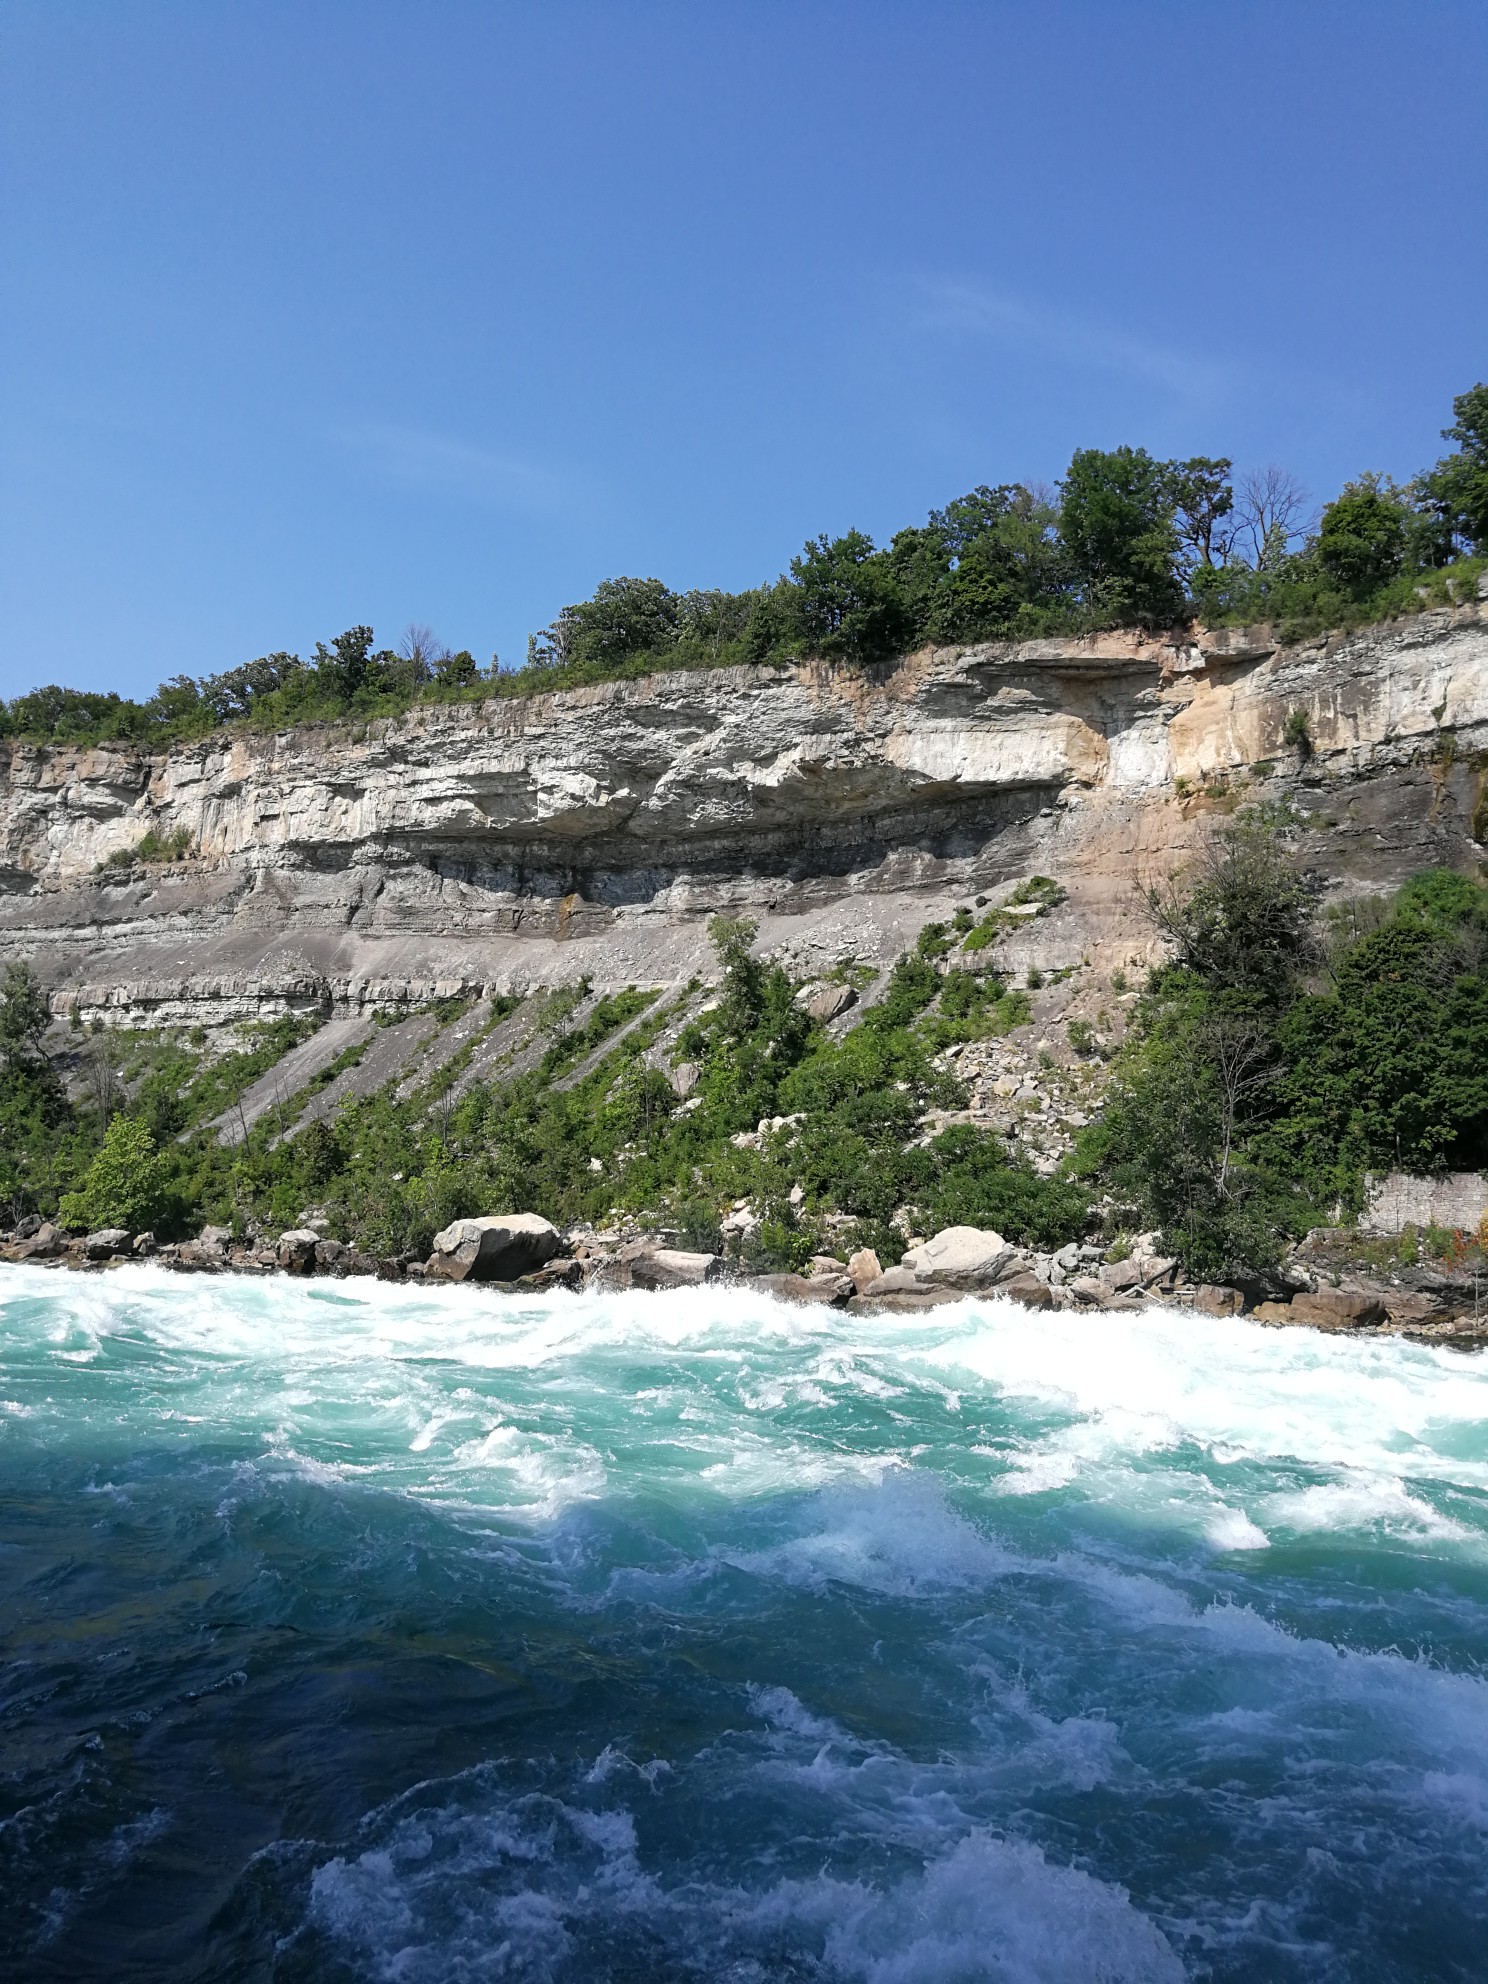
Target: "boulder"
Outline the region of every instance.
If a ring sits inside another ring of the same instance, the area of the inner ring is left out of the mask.
[[[874,1298],[895,1294],[918,1292],[927,1286],[908,1267],[902,1265],[885,1270],[872,1280],[859,1287],[859,1293],[865,1297]]]
[[[1242,1314],[1244,1307],[1244,1297],[1241,1290],[1229,1286],[1213,1284],[1200,1284],[1196,1291],[1193,1306],[1196,1311],[1215,1316],[1229,1316]]]
[[[897,1313],[908,1313],[966,1300],[964,1292],[948,1286],[919,1283],[910,1288],[890,1288],[881,1290],[873,1283],[857,1300],[875,1310]]]
[[[314,1251],[314,1265],[319,1272],[332,1272],[343,1264],[352,1251],[342,1243],[332,1239],[321,1238],[317,1241]]]
[[[1134,1290],[1142,1285],[1144,1278],[1141,1267],[1135,1259],[1129,1259],[1103,1265],[1099,1272],[1099,1284],[1108,1293],[1113,1294]]]
[[[180,1272],[216,1273],[222,1270],[226,1262],[226,1250],[213,1246],[203,1247],[199,1241],[188,1241],[180,1244],[168,1264]]]
[[[226,1253],[232,1242],[232,1231],[230,1227],[210,1224],[203,1227],[194,1244],[201,1250],[206,1251],[214,1250],[221,1253]]]
[[[1258,1303],[1250,1313],[1253,1319],[1263,1323],[1288,1324],[1302,1320],[1294,1312],[1293,1304],[1289,1302],[1268,1301]]]
[[[847,1262],[847,1272],[860,1294],[882,1274],[883,1270],[874,1250],[863,1248],[854,1253]]]
[[[850,985],[826,985],[812,994],[807,1000],[805,1009],[811,1018],[822,1024],[828,1023],[857,1004],[858,994]]]
[[[1171,1286],[1176,1279],[1178,1264],[1177,1258],[1146,1254],[1134,1257],[1142,1286],[1152,1288]]]
[[[1392,1288],[1383,1293],[1390,1321],[1397,1324],[1417,1324],[1444,1321],[1450,1312],[1437,1297],[1431,1294],[1398,1291]]]
[[[36,1227],[29,1238],[21,1240],[9,1251],[9,1258],[17,1261],[54,1259],[64,1251],[65,1237],[59,1228],[51,1222],[43,1222]]]
[[[555,1226],[537,1214],[527,1213],[456,1220],[435,1235],[433,1254],[428,1264],[430,1274],[451,1281],[514,1281],[539,1269],[560,1252],[562,1242]]]
[[[628,1263],[630,1283],[633,1287],[659,1289],[714,1283],[725,1278],[728,1266],[721,1255],[664,1248],[647,1248],[638,1252]]]
[[[1031,1308],[1046,1309],[1055,1305],[1050,1287],[1033,1273],[1024,1271],[1011,1275],[998,1283],[996,1293]]]
[[[577,1259],[560,1257],[552,1260],[533,1272],[518,1278],[515,1286],[523,1290],[541,1293],[556,1288],[576,1290],[583,1285],[583,1266]]]
[[[89,1260],[106,1259],[129,1252],[131,1237],[126,1228],[103,1228],[88,1234],[84,1242],[84,1253]]]
[[[155,1234],[149,1230],[136,1236],[133,1241],[131,1252],[138,1258],[152,1257],[159,1251]]]
[[[671,1071],[669,1078],[670,1086],[679,1100],[685,1100],[691,1096],[697,1085],[701,1072],[698,1064],[690,1061],[684,1061]]]
[[[303,1227],[284,1232],[279,1239],[276,1252],[280,1266],[290,1274],[307,1275],[314,1271],[319,1235],[313,1228]]]
[[[1385,1300],[1375,1290],[1334,1288],[1322,1285],[1315,1293],[1296,1294],[1290,1305],[1291,1320],[1324,1330],[1336,1330],[1372,1326],[1386,1321],[1388,1312]]]
[[[836,1307],[844,1306],[854,1295],[854,1285],[846,1274],[816,1274],[805,1276],[786,1273],[751,1277],[750,1286],[764,1291],[780,1299],[808,1303],[820,1303]]]
[[[900,1264],[920,1282],[967,1289],[984,1288],[996,1281],[999,1271],[1005,1267],[1013,1251],[998,1233],[966,1226],[947,1228],[906,1252]]]

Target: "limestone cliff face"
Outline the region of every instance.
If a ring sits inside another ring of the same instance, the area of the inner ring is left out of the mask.
[[[597,985],[684,978],[705,960],[704,916],[720,907],[758,914],[764,939],[807,964],[852,952],[878,962],[928,917],[1036,870],[1058,875],[1072,894],[1069,910],[1030,929],[1025,949],[1135,955],[1146,940],[1131,914],[1131,875],[1180,860],[1213,812],[1242,798],[1284,800],[1309,816],[1304,856],[1342,887],[1379,885],[1433,861],[1476,867],[1488,829],[1488,608],[1479,604],[1289,650],[1258,629],[1162,642],[1126,635],[924,652],[879,672],[818,665],[676,673],[533,699],[421,708],[398,720],[261,735],[233,730],[163,752],[0,745],[0,952],[33,957],[62,1005],[119,1016],[224,1020],[290,1007],[334,1008],[591,976]],[[111,855],[184,828],[193,849],[185,862],[98,870]],[[1304,765],[1282,735],[1292,710],[1305,710],[1314,751]]]

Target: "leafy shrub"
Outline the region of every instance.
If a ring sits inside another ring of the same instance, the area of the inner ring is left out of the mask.
[[[109,1125],[102,1144],[78,1190],[63,1195],[59,1214],[65,1225],[93,1230],[109,1227],[121,1227],[134,1234],[164,1225],[170,1210],[168,1172],[147,1126],[136,1116],[119,1115]]]
[[[1287,715],[1283,729],[1283,742],[1297,753],[1299,760],[1305,765],[1313,756],[1313,744],[1308,713],[1303,708],[1294,708]]]
[[[1081,1135],[1075,1169],[1141,1206],[1196,1276],[1263,1279],[1274,1267],[1287,1236],[1305,1230],[1336,1202],[1358,1207],[1366,1168],[1481,1168],[1488,1156],[1488,889],[1466,877],[1440,870],[1415,878],[1390,902],[1335,929],[1327,990],[1307,990],[1305,974],[1321,955],[1305,885],[1294,873],[1278,831],[1248,819],[1227,830],[1186,891],[1155,899],[1156,914],[1179,952],[1179,964],[1156,974],[1125,1047],[1102,1119]]]

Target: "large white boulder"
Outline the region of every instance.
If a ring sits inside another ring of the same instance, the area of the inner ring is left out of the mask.
[[[85,1255],[91,1260],[103,1259],[129,1252],[130,1235],[127,1229],[116,1227],[99,1229],[86,1235],[84,1246]]]
[[[314,1229],[306,1227],[284,1231],[279,1237],[276,1251],[280,1267],[292,1274],[308,1275],[313,1272],[316,1262],[316,1249],[321,1237]]]
[[[645,1248],[636,1250],[627,1263],[629,1281],[632,1287],[658,1289],[699,1285],[725,1279],[728,1265],[721,1255],[666,1248]]]
[[[905,1253],[900,1264],[919,1281],[965,1288],[987,1287],[994,1283],[1015,1252],[1001,1236],[993,1231],[964,1226],[947,1228]]]
[[[561,1251],[561,1238],[555,1226],[537,1214],[527,1213],[459,1219],[436,1234],[428,1272],[451,1281],[513,1281],[542,1267]]]

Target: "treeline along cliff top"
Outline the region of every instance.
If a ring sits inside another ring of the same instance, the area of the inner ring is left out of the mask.
[[[1274,622],[1288,641],[1471,595],[1488,549],[1488,384],[1479,383],[1453,401],[1452,451],[1405,485],[1371,471],[1350,483],[1314,517],[1298,483],[1276,468],[1234,478],[1228,458],[1159,461],[1142,449],[1078,450],[1054,491],[1012,484],[979,487],[878,547],[859,530],[812,539],[777,580],[743,592],[671,590],[657,578],[607,580],[530,640],[524,667],[483,669],[468,650],[450,651],[424,629],[410,628],[396,651],[376,648],[371,627],[352,627],[306,660],[283,651],[204,679],[178,675],[145,701],[48,685],[0,704],[0,736],[33,741],[172,741],[243,720],[275,728],[314,721],[392,715],[416,702],[516,696],[657,671],[814,656],[870,666],[930,643],[946,645],[1128,627],[1169,628],[1195,618],[1211,625]]]

